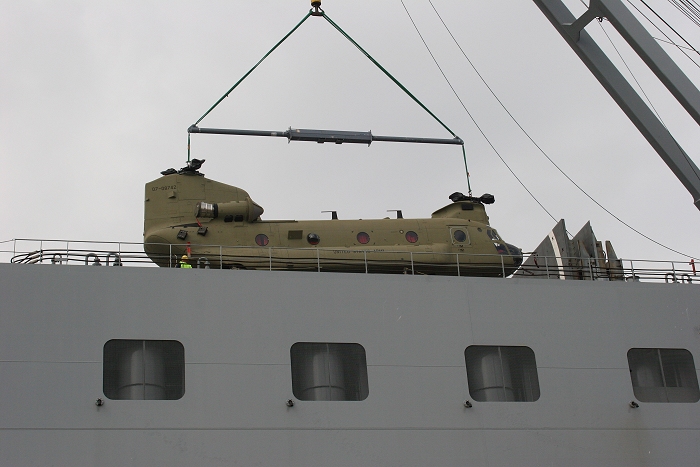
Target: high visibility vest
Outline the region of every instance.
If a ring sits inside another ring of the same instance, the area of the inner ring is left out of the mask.
[[[186,262],[184,261],[180,261],[180,268],[192,268],[192,266]]]

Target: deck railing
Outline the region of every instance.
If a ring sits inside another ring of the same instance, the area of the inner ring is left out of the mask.
[[[344,248],[313,248],[249,247],[214,245],[190,245],[190,263],[193,268],[222,269],[240,268],[251,269],[333,272],[427,274],[459,276],[487,276],[541,279],[638,281],[683,284],[700,283],[694,262],[620,259],[608,261],[604,260],[539,256],[534,265],[523,266],[513,275],[509,274],[508,255],[474,255],[466,253],[447,253],[375,250]],[[142,267],[157,267],[153,260],[165,267],[179,267],[179,257],[176,253],[182,251],[183,245],[158,244],[161,250],[171,252],[152,259],[144,251],[144,244],[133,242],[103,242],[68,240],[14,239],[0,243],[0,261],[16,264],[37,264]],[[207,253],[198,254],[198,249]]]

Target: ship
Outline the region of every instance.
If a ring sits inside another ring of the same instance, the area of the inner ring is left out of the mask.
[[[436,262],[435,252],[415,251],[433,256],[427,261],[412,261],[406,245],[388,252],[362,246],[360,233],[373,229],[346,219],[303,221],[267,240],[303,242],[307,244],[259,245],[252,232],[243,236],[250,245],[211,245],[215,229],[248,229],[263,213],[243,189],[194,174],[170,173],[145,185],[144,235],[159,236],[140,242],[17,240],[2,243],[12,259],[0,265],[0,380],[0,457],[5,465],[574,465],[696,465],[700,414],[697,361],[700,357],[700,291],[694,262],[626,260],[617,257],[611,244],[598,241],[589,223],[571,237],[561,220],[535,249],[521,256],[509,243],[499,252],[500,232],[488,234],[489,218],[462,226],[470,233],[481,227],[497,263],[482,274],[462,265],[469,252],[441,251],[450,264]],[[340,223],[353,234],[338,249],[341,259],[321,255],[310,234]],[[436,213],[456,211],[481,213],[490,198],[458,196]],[[156,225],[148,204],[159,186],[166,217],[178,222]],[[412,218],[401,218],[361,221],[391,224],[405,240]],[[213,187],[218,197],[189,196],[187,185],[194,182]],[[456,229],[451,220],[441,227],[452,249]],[[97,203],[80,211],[86,219],[101,206]],[[165,224],[174,240],[159,232]],[[183,253],[191,267],[181,267]]]

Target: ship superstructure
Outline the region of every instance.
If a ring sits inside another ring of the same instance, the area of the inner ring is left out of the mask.
[[[0,291],[4,302],[0,332],[2,348],[3,401],[0,452],[7,465],[222,465],[226,464],[309,465],[542,465],[695,465],[700,415],[696,374],[700,322],[698,285],[633,282],[577,281],[268,271],[1,264]]]

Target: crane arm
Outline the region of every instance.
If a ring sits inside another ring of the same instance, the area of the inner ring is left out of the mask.
[[[700,92],[629,11],[619,0],[591,0],[588,10],[577,19],[561,0],[533,0],[580,58],[690,193],[696,207],[700,210],[700,171],[665,127],[591,37],[584,31],[584,27],[597,17],[605,16],[700,126]]]

